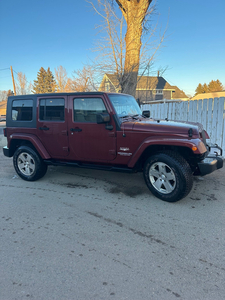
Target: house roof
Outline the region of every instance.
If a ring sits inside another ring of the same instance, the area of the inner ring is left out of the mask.
[[[176,86],[172,86],[173,89],[174,87],[175,92],[173,92],[172,97],[174,99],[188,99],[188,96],[184,93],[185,92],[181,90]]]
[[[144,76],[138,76],[138,78],[137,89],[141,89],[145,90],[147,89],[152,90],[159,89],[170,90],[174,90],[174,88],[170,86],[170,84],[162,77]]]
[[[196,100],[205,99],[214,98],[225,97],[225,91],[222,91],[220,92],[204,93],[198,94],[195,96],[190,99],[192,100]]]
[[[163,90],[169,90],[173,92],[173,96],[172,94],[173,99],[188,98],[185,93],[176,86],[171,86],[163,77],[159,76],[138,76],[138,79],[137,86],[136,90],[154,90],[158,89]],[[107,77],[115,87],[117,89],[119,89],[119,82],[116,75],[107,73],[104,77],[107,76]]]

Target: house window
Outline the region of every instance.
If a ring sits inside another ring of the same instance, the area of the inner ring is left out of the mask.
[[[157,89],[153,91],[153,94],[159,95],[163,95],[163,90],[159,89]]]
[[[33,109],[33,100],[14,100],[12,104],[12,120],[15,121],[32,121]]]
[[[105,85],[105,91],[108,92],[110,91],[110,86],[109,82],[106,82]]]

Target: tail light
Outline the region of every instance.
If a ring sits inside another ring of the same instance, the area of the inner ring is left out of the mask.
[[[6,128],[3,128],[4,137],[7,137],[7,132]]]

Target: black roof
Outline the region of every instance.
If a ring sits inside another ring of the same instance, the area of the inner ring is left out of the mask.
[[[26,98],[30,98],[35,96],[36,97],[53,96],[62,96],[79,95],[102,95],[107,93],[105,92],[93,91],[95,92],[75,92],[65,93],[67,92],[59,93],[51,93],[37,94],[33,94],[19,95],[9,96],[9,98]]]

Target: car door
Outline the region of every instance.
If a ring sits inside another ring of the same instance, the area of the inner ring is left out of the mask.
[[[67,118],[65,111],[67,107],[67,96],[61,96],[45,97],[47,96],[38,98],[38,107],[37,134],[39,138],[52,158],[60,158],[68,156],[69,152],[68,143]]]
[[[99,95],[95,96],[86,95],[84,96],[70,96],[69,102],[72,106],[71,115],[68,122],[69,141],[71,154],[69,155],[75,159],[84,161],[99,162],[112,161],[116,156],[116,128],[112,116],[109,123],[97,124],[97,113],[107,113],[108,111],[103,96]]]

